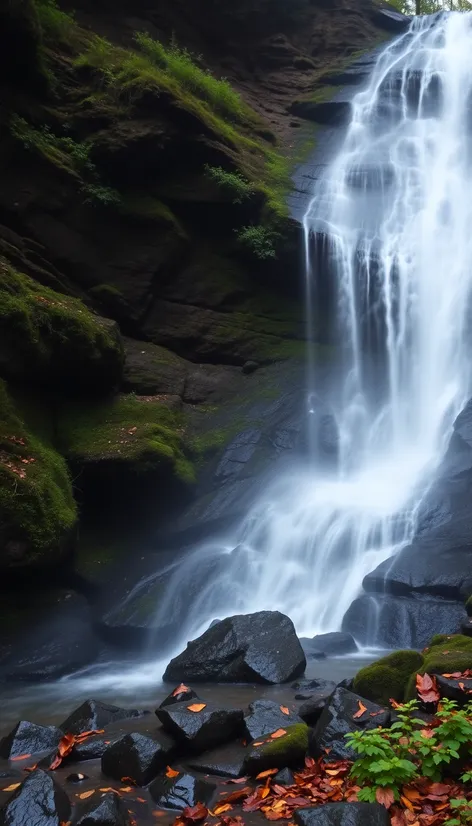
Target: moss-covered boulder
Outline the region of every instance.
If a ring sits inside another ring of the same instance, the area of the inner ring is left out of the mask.
[[[122,341],[116,324],[93,313],[78,299],[58,293],[37,283],[28,276],[17,272],[6,260],[0,258],[0,374],[7,378],[65,389],[79,392],[84,389],[104,391],[115,386],[121,380],[124,358]]]
[[[354,689],[357,694],[379,704],[388,705],[391,698],[397,701],[404,700],[405,691],[412,673],[416,673],[422,667],[424,660],[422,654],[411,650],[404,650],[395,652],[361,669],[354,679]]]
[[[418,669],[418,673],[439,674],[462,672],[472,668],[472,638],[459,634],[455,635],[435,635],[430,644],[424,651],[424,661],[422,666]],[[406,699],[416,698],[416,671],[410,678],[406,693]]]
[[[67,403],[59,414],[57,432],[60,449],[78,476],[76,484],[84,500],[99,507],[108,504],[115,510],[119,501],[126,501],[128,508],[140,503],[145,504],[143,496],[151,497],[154,509],[164,502],[167,496],[191,490],[195,480],[194,467],[186,450],[185,419],[173,397],[151,396],[137,396],[131,394],[115,396],[97,403]]]
[[[244,772],[250,775],[256,775],[260,772],[272,768],[296,767],[302,765],[308,749],[308,743],[309,727],[303,723],[299,723],[287,727],[278,731],[286,731],[283,735],[279,736],[274,739],[270,736],[264,739],[260,745],[254,744],[247,756],[244,763]]]
[[[43,439],[29,430],[17,410],[4,382],[0,379],[0,570],[41,568],[55,566],[63,561],[72,547],[77,514],[69,473],[64,459]]]

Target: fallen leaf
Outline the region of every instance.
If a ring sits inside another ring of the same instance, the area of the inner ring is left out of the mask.
[[[181,683],[177,688],[176,687],[170,696],[175,697],[179,695],[179,694],[188,693],[192,690],[187,686],[185,684]]]
[[[138,797],[136,798],[137,802],[139,802],[145,804],[147,802],[144,798]]]
[[[111,787],[102,787],[104,788],[99,788],[99,791],[104,793],[113,792],[117,794],[119,794],[119,792],[113,788]]]
[[[440,693],[437,686],[436,678],[426,673],[423,675],[417,674],[416,679],[416,686],[419,697],[425,703],[437,703],[440,699]]]
[[[24,760],[31,757],[33,755],[29,754],[24,754],[19,756],[10,758],[11,763],[12,762]]]
[[[285,714],[285,715],[289,715],[290,713],[290,712],[288,708],[289,707],[281,706],[280,707],[281,712]]]
[[[178,776],[180,772],[173,769],[169,766],[167,766],[166,772],[166,776],[169,778],[174,778]]]
[[[16,790],[22,784],[20,783],[14,783],[16,784],[11,784],[11,785],[2,789],[1,791],[8,792]]]
[[[262,779],[277,774],[279,770],[276,768],[274,769],[269,769],[264,771],[260,773],[256,776],[256,779]]]
[[[192,712],[197,713],[201,711],[205,708],[206,708],[206,704],[204,703],[197,703],[191,705],[187,707],[188,710]]]
[[[219,804],[214,808],[213,813],[214,816],[217,816],[227,811],[228,811],[232,810],[232,806],[228,803],[224,804]]]
[[[26,772],[30,772],[35,771],[38,765],[39,764],[34,764],[34,765],[27,767],[24,768],[25,773]]]
[[[129,786],[127,786],[119,789],[120,793],[121,792],[127,793],[133,791],[133,787]]]
[[[270,790],[267,786],[263,788],[261,792],[261,798],[264,799],[270,794]]]
[[[465,686],[463,682],[459,682],[458,684],[460,689],[463,691],[466,691]]]
[[[154,810],[150,813],[155,817],[163,817],[166,813],[163,811],[158,810]]]
[[[278,729],[270,735],[270,739],[277,739],[287,734],[286,730],[282,729]]]
[[[360,701],[362,700],[358,700],[358,711],[353,715],[353,719],[357,719],[363,716],[366,711],[367,711],[367,707]]]
[[[84,792],[77,795],[78,798],[83,800],[86,799],[87,799],[92,796],[95,792],[95,790],[91,790]]]
[[[132,786],[136,786],[137,785],[136,781],[132,778],[128,776],[126,776],[121,778],[121,782],[125,783],[127,782],[132,784]]]
[[[183,818],[187,821],[193,822],[197,822],[203,820],[207,817],[208,813],[208,809],[201,803],[197,803],[195,807],[187,807],[183,810],[182,814]]]
[[[405,807],[411,811],[412,812],[414,812],[414,807],[411,801],[406,797],[402,795],[401,797],[401,801]]]
[[[403,789],[403,794],[407,799],[413,803],[417,801],[422,799],[421,793],[416,789],[412,787],[405,786]]]
[[[243,799],[251,793],[251,787],[244,787],[243,789],[239,789],[229,794],[224,796],[220,802],[220,804],[232,803],[237,801]]]

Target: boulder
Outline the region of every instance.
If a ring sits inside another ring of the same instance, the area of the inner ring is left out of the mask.
[[[326,656],[324,652],[322,652],[310,638],[300,638],[300,643],[307,659],[308,660],[316,660],[325,659]]]
[[[385,709],[342,688],[337,688],[333,693],[310,736],[309,752],[312,756],[317,758],[326,754],[328,748],[330,759],[337,760],[353,759],[354,753],[346,746],[345,735],[352,732],[373,729],[379,726],[386,727],[390,720],[390,712]],[[367,709],[361,717],[354,718],[361,708],[361,704]]]
[[[338,656],[353,653],[358,650],[357,645],[351,634],[343,632],[333,632],[315,636],[312,640],[313,645],[327,656]]]
[[[244,733],[246,741],[256,740],[278,729],[296,723],[302,722],[299,716],[293,712],[286,714],[281,710],[281,706],[277,703],[270,700],[262,699],[255,701],[249,705],[249,713],[244,719]]]
[[[140,717],[144,713],[135,709],[126,709],[91,699],[86,701],[73,712],[61,723],[60,727],[65,733],[76,734],[80,734],[84,732],[101,730],[112,723],[123,720]]]
[[[184,744],[191,751],[195,753],[202,752],[232,740],[241,734],[243,726],[243,710],[235,709],[227,710],[206,705],[199,711],[191,711],[187,703],[180,704],[156,710],[156,714],[164,729],[180,743]]]
[[[472,618],[468,616],[462,623],[460,628],[461,634],[467,636],[472,637]]]
[[[206,775],[206,774],[235,779],[242,777],[245,773],[244,766],[244,761],[246,757],[246,748],[241,745],[233,744],[205,752],[201,757],[192,757],[186,764],[191,770],[195,770]]]
[[[302,808],[295,811],[294,819],[297,826],[390,826],[390,817],[386,808],[378,803],[331,803],[322,806]]]
[[[103,755],[101,763],[103,773],[108,776],[119,781],[124,777],[132,778],[140,787],[146,785],[168,764],[175,752],[175,745],[171,738],[160,737],[160,741],[156,741],[150,737],[136,733],[132,733],[124,736],[107,748]]]
[[[274,739],[269,736],[262,744],[252,748],[246,757],[244,765],[246,773],[253,776],[270,768],[300,767],[303,763],[308,747],[309,728],[303,722],[284,728],[285,734]]]
[[[164,775],[158,776],[149,787],[149,792],[155,804],[161,809],[182,810],[187,807],[192,807],[199,803],[209,806],[216,790],[216,784],[196,778],[192,775],[183,773],[174,778],[169,778]]]
[[[62,760],[65,764],[101,758],[109,746],[114,744],[123,734],[111,737],[105,734],[86,738],[84,741],[75,745],[70,753]]]
[[[273,778],[274,784],[284,786],[289,786],[294,785],[295,781],[294,776],[292,772],[289,768],[285,767],[278,772]]]
[[[380,7],[372,6],[371,17],[375,25],[376,25],[390,33],[399,34],[407,30],[411,22],[411,18],[397,11],[391,7]]]
[[[319,695],[314,695],[302,704],[299,709],[299,715],[301,719],[309,725],[312,726],[317,722],[328,701],[331,694],[321,694]]]
[[[164,675],[164,681],[179,680],[233,682],[253,682],[274,684],[286,682],[303,674],[306,666],[306,659],[296,634],[292,621],[280,612],[264,611],[249,615],[239,615],[223,620],[196,640],[189,642],[185,651],[171,661]]]
[[[447,599],[462,600],[466,597],[472,574],[470,559],[470,548],[446,549],[442,552],[433,553],[434,549],[424,542],[405,547],[394,559],[386,560],[364,578],[363,587],[368,592],[386,593],[398,596],[406,596],[423,593]]]
[[[311,696],[317,693],[331,694],[337,684],[333,681],[327,680],[320,678],[314,678],[312,679],[305,679],[294,682],[291,686],[291,688],[303,693]]]
[[[374,702],[388,706],[391,698],[401,703],[405,698],[405,692],[412,674],[417,672],[423,664],[424,659],[421,653],[411,650],[404,650],[395,652],[361,669],[355,677],[353,685],[355,693]]]
[[[160,709],[183,702],[190,703],[193,701],[200,701],[198,696],[191,688],[181,684],[170,694],[163,700],[158,709]]]
[[[95,797],[83,804],[79,806],[74,822],[74,826],[130,826],[131,822],[127,808],[117,793],[110,793],[102,794],[100,798]]]
[[[463,706],[470,702],[470,696],[472,692],[472,677],[447,678],[441,675],[437,675],[436,680],[442,697],[455,701],[461,706]]]
[[[9,734],[0,741],[0,757],[7,759],[17,759],[22,755],[35,755],[43,752],[47,752],[51,753],[56,751],[59,742],[63,735],[61,730],[54,726],[45,726],[37,725],[28,721],[20,721]]]
[[[0,811],[0,826],[7,826],[47,826],[60,826],[70,820],[71,807],[68,797],[50,774],[38,769],[28,775],[22,784],[12,795]]]

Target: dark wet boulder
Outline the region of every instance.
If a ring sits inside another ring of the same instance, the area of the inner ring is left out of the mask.
[[[175,753],[175,745],[172,739],[161,736],[159,741],[138,733],[128,734],[109,746],[103,755],[101,763],[103,774],[120,781],[123,777],[129,777],[141,786],[147,785],[168,763]]]
[[[325,659],[326,655],[324,652],[322,652],[310,638],[303,638],[303,637],[299,640],[307,660],[316,660]]]
[[[332,803],[321,806],[302,808],[295,811],[294,819],[297,826],[390,826],[390,818],[386,808],[376,803],[346,803]]]
[[[337,688],[333,693],[310,736],[309,754],[315,757],[324,756],[328,748],[330,759],[336,760],[353,759],[353,753],[346,744],[345,735],[352,732],[373,729],[379,726],[386,727],[390,721],[390,711],[341,688]],[[365,712],[359,717],[354,716],[365,706]]]
[[[273,782],[278,785],[285,786],[292,786],[295,782],[294,776],[292,772],[289,768],[285,767],[278,772],[273,778]]]
[[[308,679],[299,680],[291,684],[291,688],[304,693],[312,695],[316,693],[332,693],[336,686],[336,682],[320,678],[314,678]]]
[[[362,668],[355,677],[353,685],[355,693],[374,702],[389,706],[391,698],[401,703],[405,698],[405,694],[411,675],[419,670],[424,662],[424,658],[419,652],[410,650],[394,652],[381,659]]]
[[[82,742],[76,744],[69,755],[64,758],[63,763],[72,763],[101,758],[109,746],[114,744],[124,734],[118,734],[112,737],[105,734],[88,737]]]
[[[69,821],[71,806],[67,796],[52,776],[39,769],[30,774],[10,798],[0,811],[0,826],[43,826],[58,826]]]
[[[74,826],[130,826],[131,821],[126,806],[117,794],[113,793],[106,793],[99,798],[95,798],[80,806],[74,821]]]
[[[299,716],[294,712],[285,713],[281,708],[288,708],[270,700],[261,699],[255,701],[249,705],[249,713],[244,719],[244,734],[247,741],[258,739],[278,729],[296,723],[302,722]]]
[[[327,656],[339,656],[356,652],[358,649],[357,645],[351,634],[344,632],[333,632],[315,636],[312,640],[313,645]]]
[[[54,726],[45,726],[37,725],[28,721],[20,721],[9,734],[0,741],[0,757],[7,759],[14,759],[24,755],[35,755],[44,752],[55,752],[62,736],[62,731]]]
[[[160,709],[183,702],[191,703],[190,702],[199,700],[198,695],[191,688],[181,684],[170,694],[163,700],[158,709]]]
[[[472,637],[472,617],[468,616],[462,623],[461,625],[460,632],[461,634],[467,636]]]
[[[397,11],[391,7],[380,7],[372,6],[371,17],[373,21],[376,25],[390,33],[397,34],[404,32],[408,29],[411,21],[411,18]]]
[[[164,730],[174,737],[178,742],[185,745],[191,751],[199,753],[233,740],[242,733],[243,725],[243,711],[238,709],[226,709],[216,708],[206,705],[200,710],[192,711],[186,702],[176,705],[156,710],[156,714],[163,726]]]
[[[164,775],[158,776],[149,787],[150,796],[159,808],[175,810],[182,810],[188,806],[192,807],[199,803],[209,806],[216,790],[216,785],[203,779],[197,779],[192,775],[183,773],[174,778],[169,778]]]
[[[170,662],[164,675],[164,681],[182,680],[231,682],[253,682],[274,684],[286,682],[303,674],[306,666],[306,659],[291,620],[279,612],[262,611],[254,614],[234,616],[223,620],[196,640],[189,642],[185,651]]]
[[[134,718],[141,716],[143,712],[133,709],[126,709],[104,703],[96,700],[91,699],[86,701],[64,720],[60,727],[65,733],[78,734],[89,731],[96,731],[101,730],[110,724],[122,720]]]
[[[463,706],[470,702],[470,699],[472,691],[472,677],[459,677],[455,678],[451,677],[447,678],[441,675],[437,675],[436,679],[441,696],[448,699],[453,700],[458,703],[458,705]]]
[[[283,728],[284,734],[275,738],[266,737],[262,744],[253,747],[247,755],[244,763],[246,773],[253,776],[270,768],[301,767],[308,749],[309,729],[303,722]]]
[[[309,725],[312,726],[318,721],[328,701],[331,694],[316,694],[304,701],[299,710],[299,715],[301,719]]]
[[[246,748],[241,745],[232,743],[204,753],[202,756],[189,758],[186,764],[189,769],[205,774],[236,779],[244,776],[244,761],[246,757]]]

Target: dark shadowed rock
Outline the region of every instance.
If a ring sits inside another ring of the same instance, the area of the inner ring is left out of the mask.
[[[373,6],[372,9],[371,16],[376,25],[384,29],[389,32],[396,34],[406,31],[412,19],[408,17],[390,7],[380,8]]]
[[[313,645],[327,656],[338,656],[355,652],[357,651],[357,645],[351,634],[340,632],[333,632],[315,636],[312,640]]]
[[[143,786],[149,783],[169,761],[175,753],[175,745],[172,739],[160,735],[160,742],[147,736],[136,733],[132,733],[125,736],[109,746],[103,755],[101,765],[104,774],[119,781],[124,777],[130,777],[139,785]]]
[[[69,820],[71,809],[70,803],[66,794],[56,782],[52,776],[41,770],[37,770],[29,775],[0,811],[0,826],[59,826]]]
[[[74,822],[74,826],[130,826],[131,821],[126,806],[117,794],[111,793],[106,793],[97,799],[95,798],[80,806],[77,813],[77,818]]]
[[[390,720],[390,712],[383,708],[341,688],[337,688],[333,693],[328,703],[323,710],[317,724],[310,736],[309,753],[316,758],[325,755],[325,749],[329,748],[330,759],[336,760],[353,759],[353,752],[346,746],[345,734],[356,731],[373,729],[379,726],[386,727]],[[360,701],[367,709],[360,718],[353,717],[359,710]]]
[[[295,781],[294,776],[292,772],[289,768],[285,767],[278,772],[273,778],[273,782],[278,785],[287,786],[293,785]]]
[[[223,620],[196,640],[189,642],[185,651],[171,661],[164,675],[165,681],[182,680],[232,682],[282,683],[301,675],[306,667],[306,660],[291,620],[279,612],[264,611],[249,615],[239,615]]]
[[[316,660],[325,659],[326,655],[324,652],[322,652],[310,638],[304,638],[300,638],[300,643],[307,659],[308,660]]]
[[[248,741],[257,739],[266,735],[278,729],[298,722],[302,722],[299,716],[292,711],[288,715],[282,712],[280,704],[270,700],[261,699],[255,701],[249,705],[249,713],[244,719],[244,733],[245,737]]]
[[[386,808],[376,803],[332,803],[317,807],[302,808],[295,811],[294,819],[297,826],[390,826],[390,818]]]
[[[196,712],[189,710],[187,702],[157,710],[156,714],[164,729],[179,742],[184,744],[193,752],[202,752],[232,740],[242,733],[243,723],[243,710],[235,709],[230,710],[214,708],[207,705],[200,711]]]
[[[232,743],[232,744],[209,751],[200,757],[196,757],[189,759],[186,765],[191,769],[206,774],[235,779],[244,776],[244,762],[246,755],[246,748],[241,745]]]
[[[461,627],[461,634],[472,637],[472,617],[468,617],[462,622]]]
[[[456,701],[461,706],[466,705],[470,700],[470,692],[472,692],[472,678],[457,677],[457,679],[453,678],[447,678],[441,675],[437,675],[436,680],[440,691],[441,697]]]
[[[6,759],[13,759],[25,754],[34,755],[44,752],[53,752],[56,750],[63,733],[54,726],[43,726],[37,725],[28,721],[20,721],[10,733],[0,741],[0,756]]]
[[[335,688],[337,684],[333,681],[327,680],[320,678],[314,678],[312,679],[305,679],[294,682],[291,686],[291,688],[304,693],[312,695],[316,693],[323,693],[330,694]]]
[[[217,785],[202,779],[198,779],[189,774],[180,774],[175,778],[168,778],[164,775],[158,776],[149,787],[149,791],[154,802],[159,808],[175,810],[182,810],[188,806],[192,807],[199,803],[209,805],[214,795]]]
[[[311,726],[317,722],[329,699],[330,694],[320,694],[318,695],[313,695],[311,698],[306,700],[299,708],[299,715],[302,720]]]
[[[291,767],[296,768],[302,766],[308,748],[309,728],[303,722],[284,728],[284,735],[273,739],[267,736],[262,744],[254,747],[247,754],[244,765],[246,773],[253,776],[270,768],[280,768]]]
[[[109,735],[99,735],[87,738],[81,743],[77,743],[73,748],[70,754],[64,758],[64,763],[71,763],[101,758],[109,746],[114,744],[123,734],[118,734],[112,737]]]
[[[170,694],[163,700],[159,707],[159,709],[163,708],[183,702],[190,703],[190,702],[199,700],[198,695],[189,687],[180,685]]]
[[[126,709],[104,703],[92,699],[86,701],[71,714],[59,727],[66,733],[79,734],[88,731],[95,731],[103,729],[110,724],[118,721],[142,716],[143,712],[133,709]]]

